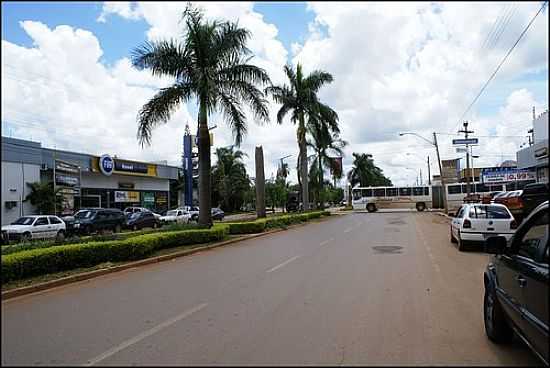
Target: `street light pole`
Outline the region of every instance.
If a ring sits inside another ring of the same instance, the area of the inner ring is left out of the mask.
[[[427,158],[428,174],[428,185],[431,185],[431,180],[430,163],[430,158],[428,154]]]

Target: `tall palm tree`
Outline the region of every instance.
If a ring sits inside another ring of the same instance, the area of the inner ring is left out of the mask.
[[[181,19],[185,21],[183,41],[165,40],[145,43],[132,52],[132,64],[139,69],[150,69],[153,75],[174,77],[176,81],[169,87],[163,88],[148,102],[143,106],[138,115],[138,137],[142,145],[151,143],[152,128],[162,123],[166,123],[179,105],[187,102],[194,98],[198,105],[198,115],[199,131],[198,135],[199,161],[199,223],[211,226],[211,173],[210,142],[208,128],[208,115],[216,111],[221,111],[232,129],[236,145],[240,145],[247,128],[242,103],[249,105],[257,120],[268,121],[268,111],[263,92],[256,85],[264,86],[271,83],[266,71],[248,63],[250,52],[245,45],[251,33],[235,23],[217,20],[213,21],[204,19],[202,11],[188,6]]]
[[[294,124],[298,123],[297,134],[297,139],[299,147],[299,163],[300,167],[298,179],[301,184],[302,190],[302,199],[304,211],[309,209],[308,180],[306,130],[306,120],[313,118],[319,119],[327,122],[333,130],[337,130],[338,114],[326,105],[320,102],[317,96],[318,91],[324,84],[331,83],[333,79],[332,75],[323,71],[314,71],[304,78],[301,65],[298,64],[295,72],[290,66],[286,65],[284,69],[290,85],[275,86],[271,86],[266,89],[266,92],[271,94],[274,100],[278,103],[282,105],[277,114],[277,122],[281,124],[285,116],[292,111],[291,120]]]
[[[338,133],[330,131],[330,127],[325,124],[318,123],[314,124],[309,124],[307,129],[311,139],[307,141],[307,145],[315,150],[314,161],[318,164],[317,173],[319,177],[318,181],[318,198],[320,202],[320,208],[323,209],[324,207],[323,199],[321,195],[324,183],[323,178],[324,171],[323,167],[331,169],[333,165],[333,158],[329,155],[336,155],[343,156],[343,149],[348,143],[340,138]]]
[[[352,186],[359,184],[362,186],[392,186],[391,180],[384,176],[381,169],[374,164],[371,154],[359,153],[354,152],[353,155],[354,159],[352,168],[348,173],[348,179]]]

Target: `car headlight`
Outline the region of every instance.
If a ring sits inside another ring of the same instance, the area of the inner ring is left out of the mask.
[[[78,223],[74,224],[74,226],[75,228],[79,228],[81,226],[79,225],[81,224]]]

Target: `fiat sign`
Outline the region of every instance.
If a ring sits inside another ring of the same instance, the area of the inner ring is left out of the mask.
[[[114,165],[114,161],[109,155],[105,154],[100,157],[99,162],[99,168],[102,173],[107,176],[109,176],[113,173]]]

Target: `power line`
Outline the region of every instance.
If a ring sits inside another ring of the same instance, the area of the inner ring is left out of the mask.
[[[516,5],[514,5],[510,8],[510,12],[502,23],[500,28],[495,35],[494,39],[493,40],[488,47],[489,50],[493,48],[497,45],[500,38],[506,28],[510,22],[516,10]]]
[[[495,76],[508,57],[515,48],[526,32],[527,32],[531,25],[547,4],[546,0],[538,11],[533,17],[526,27],[520,35],[514,44],[507,53],[495,70],[487,81],[481,89],[480,91],[461,116],[457,125],[459,125],[463,119],[466,114],[471,108],[475,103],[484,91],[485,89]]]
[[[500,13],[495,19],[485,39],[480,47],[480,51],[482,51],[485,47],[492,36],[496,29],[500,24],[503,18],[504,13],[508,6],[508,3],[505,7],[501,8],[501,12]]]
[[[490,49],[490,46],[495,37],[495,36],[507,17],[510,12],[511,8],[511,4],[509,7],[508,3],[504,9],[503,7],[503,11],[501,14],[499,18],[500,18],[498,23],[493,30],[492,34],[488,37],[487,41],[484,45],[484,49],[486,50]]]

